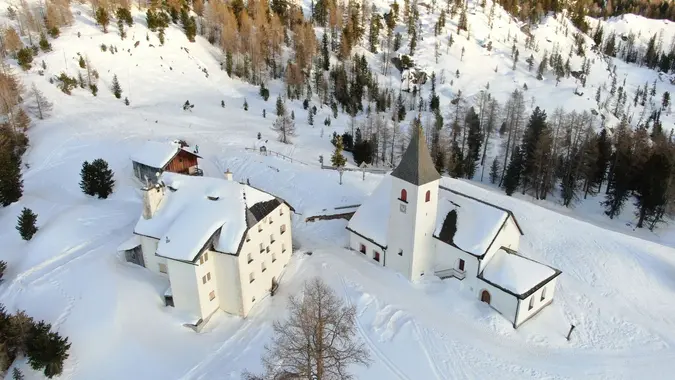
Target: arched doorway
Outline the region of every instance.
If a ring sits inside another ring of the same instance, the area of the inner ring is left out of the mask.
[[[487,290],[483,290],[481,293],[481,301],[486,303],[489,304],[490,304],[491,298],[490,294]]]

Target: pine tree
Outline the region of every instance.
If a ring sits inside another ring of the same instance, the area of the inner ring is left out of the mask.
[[[663,142],[654,151],[639,173],[640,180],[637,187],[635,195],[636,216],[638,216],[637,228],[642,228],[645,221],[651,219],[657,215],[659,207],[662,207],[666,202],[667,191],[669,176],[673,168],[672,158],[669,157],[667,148]]]
[[[24,380],[24,377],[22,373],[17,367],[13,368],[12,377],[13,380]]]
[[[103,6],[99,6],[96,11],[95,14],[95,18],[97,23],[101,26],[104,33],[107,33],[107,27],[109,24],[110,20],[109,15],[105,8]]]
[[[625,202],[629,198],[633,178],[631,169],[632,143],[633,135],[629,129],[626,121],[622,120],[621,124],[616,129],[614,135],[614,153],[612,159],[611,170],[611,174],[608,180],[608,187],[606,193],[605,200],[601,203],[605,208],[605,214],[612,219],[620,214]]]
[[[95,192],[100,199],[106,199],[113,192],[114,184],[115,184],[113,171],[108,167],[108,163],[104,160],[99,158],[95,160],[91,163],[91,168],[94,180],[93,184]]]
[[[314,114],[311,109],[310,109],[308,113],[308,124],[312,126],[314,125]]]
[[[341,167],[345,165],[347,160],[342,154],[343,149],[344,149],[343,145],[343,141],[341,136],[337,136],[335,143],[335,149],[331,157],[331,162],[332,166],[337,167]]]
[[[31,240],[32,236],[39,230],[36,226],[37,214],[33,213],[31,209],[24,207],[18,219],[18,223],[16,227],[19,232],[23,240]]]
[[[500,165],[499,164],[498,157],[495,157],[491,165],[489,175],[489,179],[492,184],[496,183],[499,176]]]
[[[112,84],[112,88],[111,88],[114,95],[117,99],[121,99],[122,89],[117,78],[116,73],[113,78]]]
[[[328,39],[328,33],[324,31],[323,37],[322,40],[322,67],[324,71],[329,71],[330,67],[330,55]]]
[[[41,33],[40,36],[39,45],[41,50],[45,52],[48,52],[52,50],[52,48],[51,44],[46,37],[44,33]]]
[[[48,378],[52,378],[61,374],[63,370],[63,363],[69,356],[68,351],[71,345],[66,338],[61,337],[58,333],[51,331],[51,325],[41,321],[32,324],[29,335],[31,336],[26,345],[26,352],[30,366],[35,370],[43,370],[44,375]]]
[[[660,109],[664,110],[668,109],[668,108],[670,104],[670,93],[667,91],[663,93],[662,100],[662,104],[661,102],[662,108]]]
[[[24,70],[28,70],[32,67],[33,55],[33,51],[30,47],[26,47],[21,49],[20,49],[17,54],[17,60],[20,67]]]
[[[8,143],[0,145],[0,202],[5,207],[17,201],[21,198],[23,191],[23,184],[20,165],[21,165],[21,159],[14,152],[15,147]]]
[[[286,110],[284,102],[280,95],[279,95],[276,102],[276,114],[278,117],[281,116],[285,116],[286,114]]]
[[[511,196],[515,191],[518,187],[520,183],[520,179],[522,171],[523,155],[519,147],[516,146],[513,153],[505,174],[503,182],[503,186],[507,195]]]

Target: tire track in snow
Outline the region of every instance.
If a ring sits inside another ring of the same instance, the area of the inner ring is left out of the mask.
[[[376,345],[370,338],[365,330],[358,317],[355,319],[357,330],[368,346],[371,350],[391,372],[400,379],[409,380],[411,379],[397,367]],[[345,293],[345,299],[349,308],[354,306],[348,294],[348,287],[343,277],[339,275],[339,278]]]

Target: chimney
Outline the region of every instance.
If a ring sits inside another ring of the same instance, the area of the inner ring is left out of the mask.
[[[233,176],[232,172],[228,168],[224,174],[226,180],[231,181],[233,180]]]
[[[154,185],[156,186],[145,187],[141,190],[143,193],[143,218],[147,220],[152,218],[156,212],[163,198],[164,194],[164,187],[159,185]]]

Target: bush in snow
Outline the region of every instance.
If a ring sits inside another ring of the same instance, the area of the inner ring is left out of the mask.
[[[248,111],[248,104],[246,98],[243,105],[244,110],[247,111]]]
[[[31,48],[27,47],[20,49],[17,54],[18,63],[20,67],[24,70],[28,70],[33,66],[31,65],[33,58],[33,52]]]
[[[265,87],[264,83],[261,83],[259,93],[262,98],[266,101],[268,100],[269,96],[269,90]]]
[[[79,63],[80,68],[86,68],[86,64],[83,56],[80,55],[78,63]]]
[[[36,226],[37,216],[31,209],[24,207],[18,219],[18,223],[16,227],[20,234],[23,240],[31,240],[32,236],[39,230]]]
[[[52,46],[51,45],[44,34],[45,33],[41,33],[40,36],[39,45],[41,50],[45,52],[48,52],[52,50]]]
[[[62,72],[59,77],[56,78],[59,82],[58,86],[60,90],[66,94],[71,95],[72,91],[78,84],[77,80],[78,79],[69,77],[68,75]]]
[[[97,96],[98,88],[96,84],[90,84],[89,87],[91,91],[93,96]]]
[[[130,102],[126,96],[124,100],[125,105],[129,106],[130,104]]]
[[[96,159],[90,164],[87,160],[82,164],[80,187],[84,193],[91,196],[96,195],[100,198],[105,199],[113,192],[114,184],[115,184],[113,171],[108,167],[108,163],[102,159]]]

